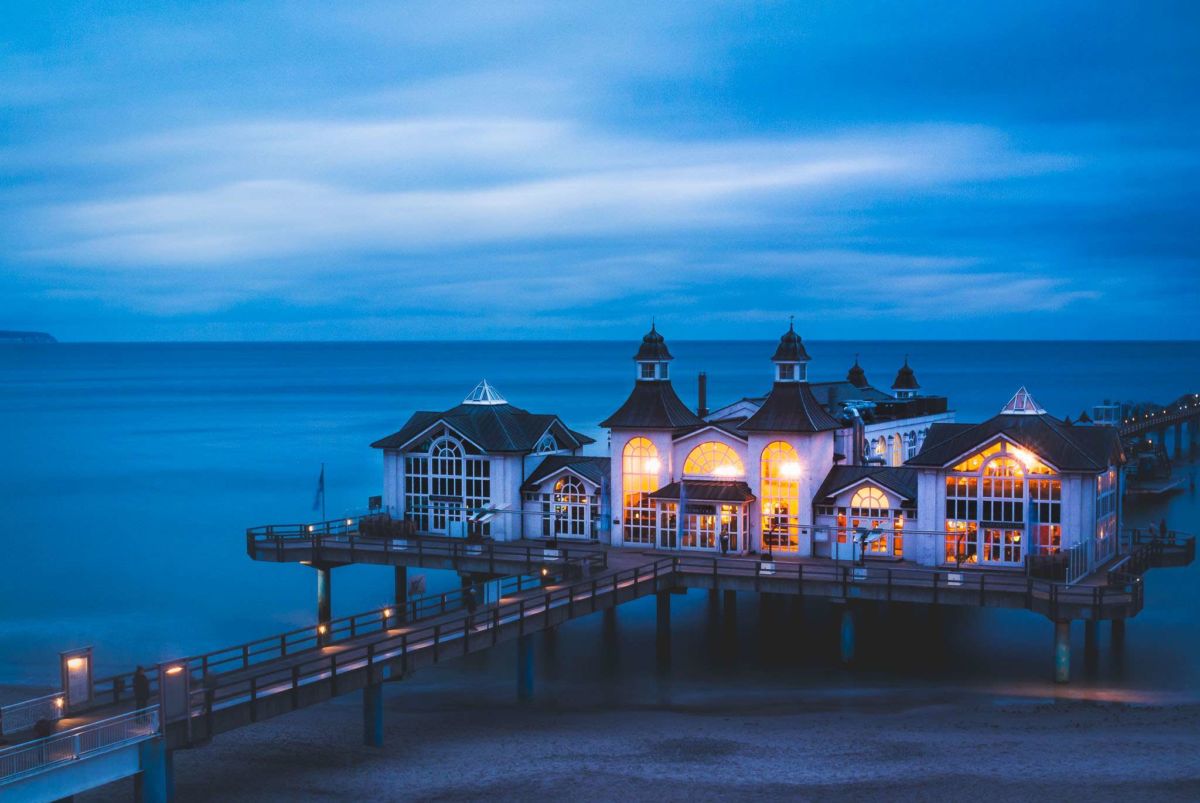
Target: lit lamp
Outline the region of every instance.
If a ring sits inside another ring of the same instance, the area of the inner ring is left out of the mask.
[[[191,736],[190,707],[190,674],[184,662],[169,662],[158,665],[158,680],[160,719],[161,726],[165,728],[168,723],[182,721],[189,741]]]
[[[61,708],[64,715],[88,706],[93,700],[94,696],[92,666],[92,646],[60,653],[60,661],[63,693],[63,701]]]

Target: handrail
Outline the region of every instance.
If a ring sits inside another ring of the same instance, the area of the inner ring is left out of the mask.
[[[598,596],[673,574],[675,563],[674,558],[663,558],[637,567],[548,589],[540,596],[499,603],[486,609],[410,629],[401,629],[398,633],[364,644],[348,646],[341,651],[315,653],[296,664],[270,669],[224,682],[219,675],[208,689],[193,691],[193,701],[208,715],[213,709],[248,701],[252,703],[265,696],[292,691],[301,685],[326,679],[336,688],[337,673],[369,667],[379,662],[405,658],[411,651],[431,649],[436,659],[442,644],[461,639],[466,643],[479,636],[474,632],[481,628],[489,631],[494,644],[499,625],[517,622],[522,629],[526,619],[541,615],[556,607],[575,605],[581,591],[589,591],[593,600]]]
[[[120,747],[153,738],[160,733],[159,706],[155,705],[70,729],[36,740],[0,750],[0,787],[61,764],[82,759]]]
[[[58,721],[62,716],[64,698],[61,691],[49,694],[0,707],[0,735],[11,734],[31,728],[40,720]]]
[[[253,640],[164,663],[185,665],[192,679],[203,682],[206,675],[245,669],[252,665],[335,644],[347,639],[460,609],[464,606],[466,588],[457,588],[447,592],[423,595],[410,599],[402,606],[398,604],[374,609]],[[127,672],[95,680],[96,698],[116,702],[126,697],[132,688],[132,672]],[[500,578],[502,594],[518,592],[539,585],[540,579],[527,575],[512,575]],[[157,666],[145,670],[153,692],[157,687],[158,670]],[[484,584],[480,583],[467,588],[482,589]],[[320,630],[323,623],[326,631]]]

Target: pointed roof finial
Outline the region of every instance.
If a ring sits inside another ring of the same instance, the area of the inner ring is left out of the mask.
[[[905,355],[904,363],[898,372],[892,386],[892,390],[918,390],[920,386],[915,376],[915,373],[909,364],[908,354]]]
[[[1038,404],[1024,386],[1021,386],[1011,399],[1004,406],[1001,411],[1001,415],[1041,415],[1047,412]]]
[[[794,318],[796,317],[792,313],[789,317],[789,331],[794,331]]]
[[[476,405],[500,405],[507,404],[507,400],[492,386],[484,378],[467,396],[463,401],[463,404]]]

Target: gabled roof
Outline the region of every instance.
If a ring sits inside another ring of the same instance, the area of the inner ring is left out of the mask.
[[[574,449],[595,440],[565,426],[556,415],[532,413],[504,402],[484,404],[465,402],[444,412],[419,411],[414,413],[400,430],[371,444],[372,448],[403,449],[433,426],[442,423],[460,434],[483,451],[526,453],[533,452],[538,442],[549,430],[564,448]]]
[[[1002,413],[980,424],[935,424],[930,427],[920,453],[906,462],[907,466],[940,467],[951,465],[978,449],[984,448],[997,438],[1003,436],[1031,452],[1040,459],[1062,471],[1100,472],[1115,464],[1123,462],[1124,458],[1117,429],[1112,427],[1084,427],[1070,426],[1046,413],[1023,413]]]
[[[777,382],[759,410],[737,428],[744,432],[815,432],[833,430],[841,426],[816,399],[807,382]]]
[[[685,480],[682,484],[686,501],[697,501],[739,503],[753,501],[755,497],[745,481],[713,481]],[[675,481],[650,494],[651,499],[674,501],[679,501],[681,482]]]
[[[917,486],[918,474],[915,469],[900,467],[863,466],[833,466],[815,495],[816,500],[822,500],[834,497],[839,493],[863,481],[868,481],[889,489],[906,500],[916,501],[918,492]]]
[[[669,381],[661,380],[639,381],[623,405],[599,425],[605,428],[657,429],[676,429],[703,426],[706,422],[683,403],[678,397]]]
[[[568,471],[599,487],[610,472],[611,462],[609,457],[562,455],[548,455],[531,473],[522,486],[523,491],[536,490],[544,480],[562,471]]]
[[[702,426],[677,431],[673,435],[673,440],[678,441],[691,437],[707,429],[715,430],[741,441],[746,441],[748,437],[745,433],[738,430],[737,425],[740,421],[723,420],[707,422]]]

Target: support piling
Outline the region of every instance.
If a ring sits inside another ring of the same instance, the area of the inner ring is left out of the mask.
[[[324,632],[318,632],[318,644],[325,645],[329,639],[328,627],[332,619],[332,593],[331,580],[332,566],[320,564],[314,564],[317,574],[317,618],[319,626],[324,626]]]
[[[1070,679],[1070,663],[1071,653],[1070,630],[1070,620],[1055,622],[1054,654],[1055,668],[1055,683],[1068,683]]]
[[[656,620],[656,650],[657,666],[660,673],[669,672],[671,662],[670,601],[671,595],[669,591],[659,591],[656,596],[657,615]]]
[[[365,746],[374,747],[383,747],[384,714],[382,684],[378,683],[371,683],[364,687],[362,700],[363,708],[363,742]]]
[[[534,658],[533,637],[529,635],[519,636],[517,647],[517,692],[519,700],[526,701],[533,699],[534,685]]]

